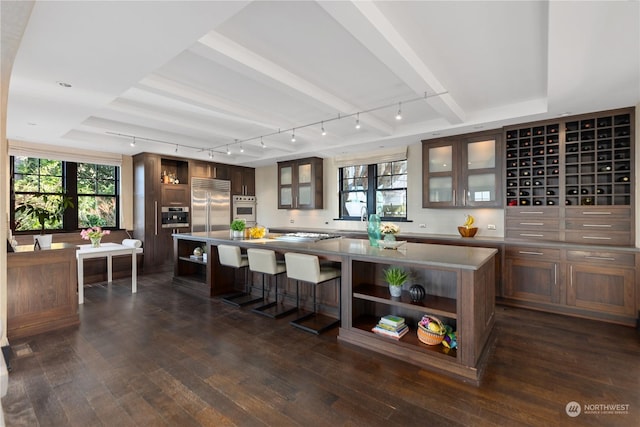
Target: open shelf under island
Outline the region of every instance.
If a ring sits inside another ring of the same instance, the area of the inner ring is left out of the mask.
[[[389,250],[370,246],[368,240],[343,238],[299,242],[285,241],[274,238],[239,240],[230,238],[228,230],[209,233],[182,233],[173,235],[176,261],[174,282],[181,284],[192,282],[202,296],[215,296],[231,290],[233,286],[228,273],[217,261],[217,246],[221,244],[272,249],[277,253],[296,252],[314,254],[321,258],[341,264],[342,278],[334,314],[340,316],[339,340],[390,356],[429,369],[475,382],[479,381],[492,345],[495,308],[495,256],[498,250],[489,248],[412,243],[408,243],[398,250]],[[432,346],[422,343],[417,336],[417,323],[424,314],[436,316],[457,331],[458,348],[450,350],[441,345]],[[404,317],[410,331],[398,340],[382,337],[371,331],[381,317],[388,314]],[[383,277],[383,270],[392,265],[401,266],[410,272],[411,279],[401,297],[391,297]],[[407,291],[411,284],[422,284],[428,294],[419,302],[412,302]],[[205,247],[209,254],[207,262],[190,260],[189,254],[196,246]]]

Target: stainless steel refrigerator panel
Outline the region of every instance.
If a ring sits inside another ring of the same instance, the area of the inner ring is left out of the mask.
[[[192,232],[204,232],[228,229],[230,224],[230,181],[213,179],[197,178],[193,178],[191,185],[192,205],[191,210],[192,228]]]

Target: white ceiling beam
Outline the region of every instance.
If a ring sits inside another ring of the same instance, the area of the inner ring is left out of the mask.
[[[227,38],[215,31],[211,31],[199,40],[202,44],[275,81],[313,99],[342,114],[352,114],[367,108],[354,105],[336,96],[265,58],[251,51]],[[370,115],[363,115],[360,119],[363,125],[376,130],[384,135],[390,135],[394,129],[386,123]]]
[[[448,92],[447,90],[415,51],[400,34],[393,25],[372,1],[362,1],[358,0],[350,3],[329,1],[318,2],[322,7],[339,23],[413,90],[419,95]],[[437,97],[432,97],[427,100],[430,106],[443,116],[452,124],[457,124],[465,121],[465,113],[449,92]]]

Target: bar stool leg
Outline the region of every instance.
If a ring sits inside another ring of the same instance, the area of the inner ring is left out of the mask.
[[[251,292],[251,286],[248,279],[249,271],[248,265],[245,267],[241,267],[244,269],[245,283],[245,292],[231,295],[223,297],[222,301],[226,303],[237,307],[241,307],[255,303],[260,301],[262,298],[253,296]],[[263,292],[263,300],[264,298],[264,290]]]

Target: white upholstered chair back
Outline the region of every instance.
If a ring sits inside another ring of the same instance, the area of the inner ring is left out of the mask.
[[[219,260],[220,264],[231,267],[238,268],[248,266],[248,261],[247,257],[242,255],[239,247],[230,245],[219,245],[218,250]]]

